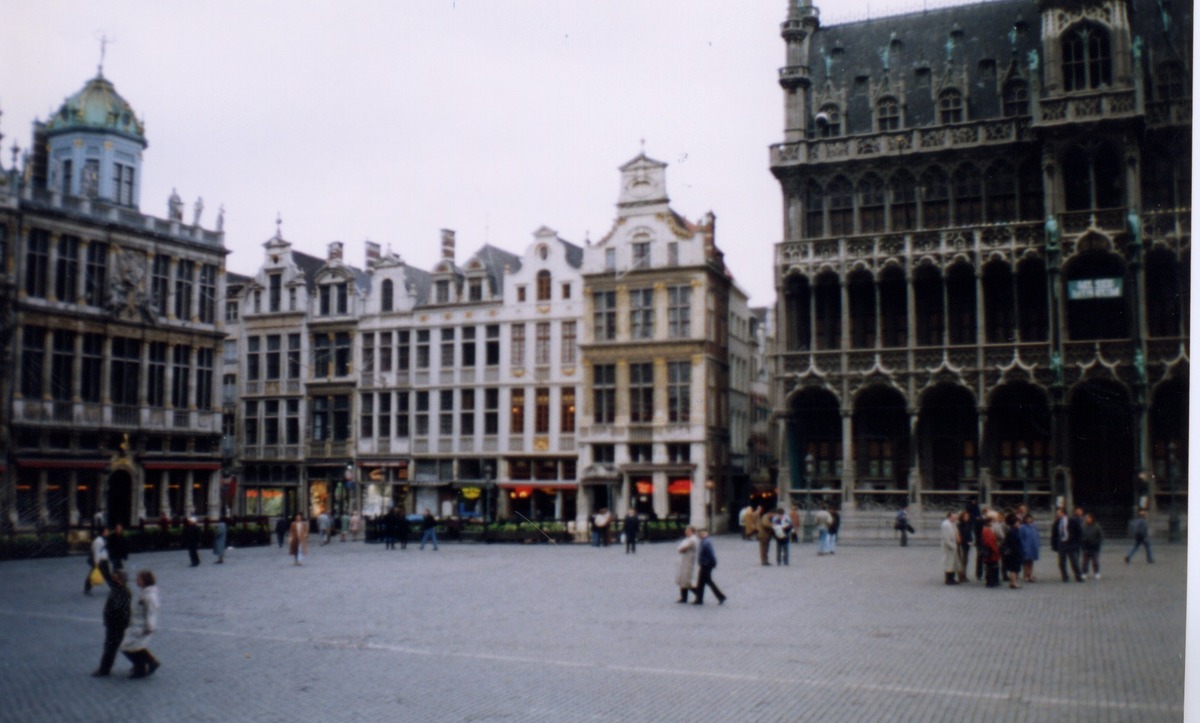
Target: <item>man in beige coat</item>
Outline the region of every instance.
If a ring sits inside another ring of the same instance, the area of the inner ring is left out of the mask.
[[[688,526],[685,530],[684,537],[677,547],[677,551],[680,555],[677,572],[676,582],[680,590],[680,599],[676,602],[683,603],[687,602],[688,591],[693,591],[695,586],[694,576],[699,545],[699,541],[692,526]]]

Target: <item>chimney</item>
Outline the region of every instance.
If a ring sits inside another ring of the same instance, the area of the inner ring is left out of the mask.
[[[328,261],[343,261],[343,243],[339,241],[333,241],[328,246]]]
[[[381,259],[381,248],[380,244],[370,241],[365,241],[365,254],[366,264],[368,268],[373,268]]]
[[[441,231],[442,259],[447,260],[453,263],[455,258],[455,230],[443,229]]]

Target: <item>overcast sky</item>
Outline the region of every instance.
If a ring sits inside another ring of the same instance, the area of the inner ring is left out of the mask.
[[[205,198],[204,226],[212,228],[218,206],[224,203],[228,270],[253,274],[280,213],[284,236],[299,250],[321,257],[333,239],[346,242],[348,262],[362,266],[365,239],[389,246],[413,266],[429,269],[439,255],[439,228],[456,229],[460,263],[485,242],[521,254],[543,223],[574,243],[601,238],[611,226],[619,187],[617,168],[640,152],[668,163],[667,188],[674,210],[695,221],[711,210],[717,215],[717,240],[735,277],[757,306],[773,303],[772,247],[781,237],[780,193],[768,167],[768,145],[782,140],[782,100],[776,72],[786,62],[778,25],[786,16],[786,0],[435,0],[332,2],[213,0],[202,2],[58,2],[6,0],[0,31],[0,118],[6,168],[12,141],[28,146],[32,120],[46,117],[97,72],[101,33],[110,37],[103,73],[143,119],[150,146],[144,154],[141,211],[163,217],[172,187],[185,199],[189,221],[196,196]],[[840,0],[818,4],[825,24],[958,3],[941,0],[895,2]]]

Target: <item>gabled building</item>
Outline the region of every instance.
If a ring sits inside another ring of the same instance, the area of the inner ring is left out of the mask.
[[[0,466],[0,525],[6,529],[89,524],[98,519],[127,526],[164,517],[219,515],[221,415],[213,380],[224,333],[218,304],[223,295],[225,252],[222,214],[208,228],[203,223],[203,202],[197,199],[189,223],[177,193],[168,198],[166,218],[144,214],[140,207],[143,152],[148,145],[143,122],[100,72],[45,120],[34,122],[32,141],[21,168],[10,166],[0,187],[0,226],[7,286],[0,302],[4,307],[3,358],[14,372],[5,383],[2,435],[4,458]]]
[[[815,493],[848,507],[895,507],[906,500],[928,508],[951,508],[972,495],[995,507],[1077,504],[1119,524],[1138,506],[1167,510],[1173,481],[1186,479],[1191,145],[1192,6],[1135,0],[1001,0],[835,25],[821,24],[817,6],[790,2],[782,30],[787,59],[777,78],[784,91],[785,139],[770,149],[771,171],[779,179],[785,212],[784,239],[776,248],[778,340],[776,395],[781,446],[781,487],[793,498]]]
[[[665,164],[641,154],[620,168],[621,187],[614,226],[603,239],[583,249],[584,304],[582,340],[583,389],[589,390],[580,401],[580,479],[588,513],[606,507],[621,515],[630,506],[647,515],[682,518],[695,525],[724,527],[720,512],[730,506],[730,308],[744,308],[745,294],[734,285],[715,242],[715,217],[710,213],[699,223],[691,223],[670,208],[665,186]]]

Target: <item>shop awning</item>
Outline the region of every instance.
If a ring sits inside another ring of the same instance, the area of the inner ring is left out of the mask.
[[[498,482],[497,486],[503,489],[529,488],[540,489],[569,490],[574,490],[578,488],[578,483],[574,482],[552,481],[506,481],[502,482]]]
[[[56,459],[17,459],[17,466],[25,468],[68,469],[103,469],[107,467],[109,462],[105,460],[78,460]]]
[[[221,464],[218,462],[197,462],[175,461],[148,461],[142,464],[145,469],[154,470],[204,470],[208,471],[221,469]]]

